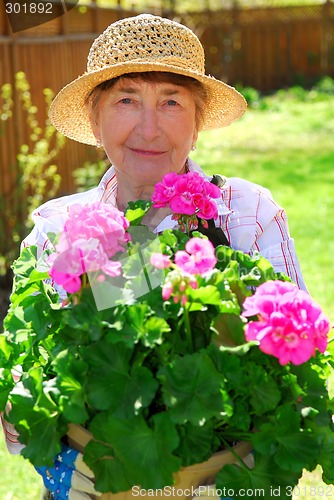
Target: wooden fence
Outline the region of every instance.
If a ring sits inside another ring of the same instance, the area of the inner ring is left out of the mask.
[[[308,84],[322,75],[334,76],[334,2],[328,1],[324,4],[304,7],[231,9],[174,15],[170,12],[153,12],[173,18],[187,25],[197,33],[205,48],[207,72],[233,85],[240,83],[245,86],[252,86],[265,92],[298,83]],[[32,100],[38,108],[38,118],[41,124],[46,116],[42,90],[47,87],[57,92],[62,86],[84,72],[88,50],[94,38],[113,21],[137,13],[113,9],[104,9],[94,6],[73,8],[68,14],[31,29],[13,34],[0,1],[0,88],[3,83],[14,83],[14,74],[19,71],[25,72],[31,87]],[[25,114],[15,93],[13,118],[0,123],[0,197],[9,196],[15,189],[17,178],[16,156],[21,144],[29,143]],[[62,180],[61,193],[73,192],[74,188],[72,171],[86,160],[97,158],[94,148],[68,140],[57,161]]]

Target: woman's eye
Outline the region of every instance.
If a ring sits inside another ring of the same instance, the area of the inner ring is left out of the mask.
[[[171,99],[167,101],[167,104],[170,106],[176,106],[177,104],[178,103],[174,100]]]
[[[121,102],[125,104],[130,104],[132,101],[132,99],[128,97],[127,98],[123,98],[122,97]]]

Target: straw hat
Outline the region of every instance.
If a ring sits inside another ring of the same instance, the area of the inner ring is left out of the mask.
[[[208,99],[205,110],[202,129],[220,128],[227,125],[243,115],[246,109],[246,102],[242,95],[232,87],[210,76],[205,75],[203,47],[195,34],[187,27],[171,20],[148,14],[142,14],[135,17],[125,18],[110,25],[93,43],[88,56],[87,72],[63,88],[55,98],[51,105],[49,114],[51,121],[56,128],[66,136],[77,141],[95,145],[96,141],[91,128],[87,106],[84,102],[94,87],[107,80],[130,72],[158,71],[174,73],[195,78],[203,84],[207,91]]]

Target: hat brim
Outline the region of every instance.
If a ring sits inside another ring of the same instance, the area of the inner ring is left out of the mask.
[[[105,81],[128,73],[154,71],[174,73],[194,78],[203,84],[208,94],[208,98],[205,108],[201,130],[213,129],[226,126],[242,116],[246,110],[247,104],[243,96],[234,88],[225,83],[210,76],[199,74],[193,71],[157,62],[132,61],[130,62],[122,62],[111,67],[89,73],[85,73],[64,87],[57,95],[50,106],[49,115],[52,124],[62,133],[69,138],[86,144],[95,145],[96,141],[91,126],[86,101],[90,93],[96,86]]]

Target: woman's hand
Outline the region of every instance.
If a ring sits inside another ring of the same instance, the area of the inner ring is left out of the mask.
[[[152,231],[159,225],[159,223],[169,215],[173,213],[167,205],[166,207],[160,208],[155,208],[151,207],[148,211],[143,218],[142,223],[145,225]]]
[[[100,496],[101,494],[95,490],[93,481],[94,477],[92,472],[83,461],[83,457],[81,453],[73,449],[63,445],[62,450],[55,458],[54,467],[36,467],[36,471],[42,476],[45,487],[52,493],[55,500],[81,500],[90,499],[90,495]]]

